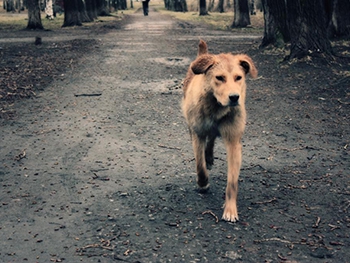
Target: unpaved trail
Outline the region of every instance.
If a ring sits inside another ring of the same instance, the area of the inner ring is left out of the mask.
[[[314,126],[308,126],[315,113],[303,108],[294,113],[292,105],[300,94],[296,89],[286,95],[275,82],[266,94],[267,84],[271,84],[271,68],[259,71],[263,78],[248,82],[248,109],[249,119],[244,140],[244,155],[238,203],[241,221],[235,224],[220,221],[226,181],[226,165],[224,149],[221,143],[216,146],[214,167],[210,174],[211,187],[208,193],[202,194],[196,191],[193,154],[186,126],[180,111],[181,91],[178,87],[190,62],[196,55],[199,37],[207,41],[211,52],[249,52],[257,43],[259,36],[238,36],[227,32],[211,31],[153,13],[147,18],[139,12],[127,18],[121,28],[99,36],[96,51],[84,55],[82,65],[68,71],[43,91],[34,100],[18,102],[18,118],[2,122],[0,147],[1,151],[0,262],[257,262],[347,262],[349,253],[349,201],[344,193],[348,192],[348,156],[345,152],[347,126],[340,126],[337,133],[316,132],[323,124],[315,121]],[[257,60],[256,52],[251,53],[259,69],[267,62]],[[310,116],[300,124],[294,118],[306,114]],[[322,114],[322,105],[318,113]]]

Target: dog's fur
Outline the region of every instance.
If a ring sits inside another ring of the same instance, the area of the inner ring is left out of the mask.
[[[242,150],[241,139],[244,132],[246,119],[245,101],[246,91],[246,75],[250,74],[253,78],[257,78],[257,70],[251,58],[244,54],[234,55],[229,53],[214,55],[208,53],[207,44],[201,40],[199,45],[197,58],[192,62],[188,70],[186,77],[183,82],[183,92],[182,109],[189,128],[196,162],[197,180],[198,186],[202,189],[207,189],[209,185],[207,168],[210,169],[214,162],[213,151],[216,137],[221,136],[226,147],[228,168],[226,195],[224,207],[223,220],[235,222],[238,218],[237,206],[236,204],[238,188],[238,180],[242,157]]]

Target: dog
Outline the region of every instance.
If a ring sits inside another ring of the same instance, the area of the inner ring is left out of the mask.
[[[186,77],[183,81],[183,87],[182,110],[188,126],[192,142],[196,164],[197,179],[197,183],[200,189],[205,191],[209,186],[207,169],[210,169],[214,162],[214,158],[213,154],[215,139],[221,136],[225,144],[227,155],[227,183],[223,215],[222,219],[226,221],[235,222],[239,219],[237,207],[238,181],[242,158],[242,148],[241,139],[244,133],[246,118],[245,100],[246,94],[246,78],[249,73],[252,78],[257,78],[258,72],[251,58],[245,54],[234,55],[230,53],[223,53],[215,55],[208,53],[208,48],[205,41],[200,40],[199,44],[197,57],[189,66]]]

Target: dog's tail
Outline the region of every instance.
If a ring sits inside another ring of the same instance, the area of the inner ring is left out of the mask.
[[[202,54],[207,54],[208,52],[208,48],[206,42],[202,40],[200,40],[198,48],[198,52],[197,56],[204,55]]]

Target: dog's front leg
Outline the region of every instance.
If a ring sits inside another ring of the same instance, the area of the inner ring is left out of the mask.
[[[236,142],[229,141],[225,141],[226,148],[227,152],[227,158],[228,168],[227,183],[225,201],[224,208],[223,219],[227,221],[235,222],[239,219],[238,216],[237,204],[238,184],[238,180],[242,159],[242,146],[240,141],[234,141]]]
[[[208,188],[209,187],[208,180],[208,173],[206,167],[205,155],[206,139],[204,138],[199,137],[196,133],[192,133],[192,142],[196,163],[197,179],[197,183],[200,188],[200,189],[204,190]]]

